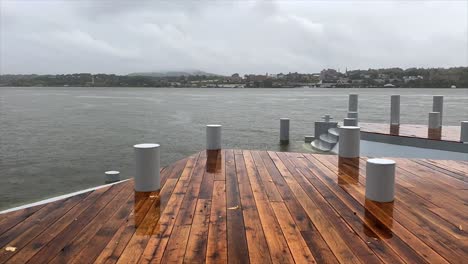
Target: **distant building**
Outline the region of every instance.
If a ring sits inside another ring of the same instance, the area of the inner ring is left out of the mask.
[[[422,80],[423,78],[424,77],[419,75],[417,76],[403,76],[403,79],[404,83],[407,83],[411,81]]]
[[[228,77],[229,82],[235,83],[239,83],[242,82],[242,77],[237,73],[234,74],[233,73],[231,77]]]
[[[333,69],[325,69],[321,71],[320,75],[320,79],[322,82],[323,83],[336,83],[340,75],[340,73]]]

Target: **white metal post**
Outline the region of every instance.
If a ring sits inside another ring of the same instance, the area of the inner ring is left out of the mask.
[[[346,158],[356,158],[360,156],[360,127],[354,126],[343,126],[339,128],[340,133],[339,134],[339,157]]]
[[[444,96],[438,95],[437,96],[433,96],[433,105],[432,112],[439,112],[440,114],[440,126],[444,125],[443,124],[443,104]]]
[[[400,95],[391,95],[391,110],[390,125],[394,126],[395,125],[399,125],[400,123]]]
[[[147,192],[156,191],[160,189],[160,155],[159,144],[146,143],[144,144],[140,144],[134,145],[136,166],[135,181],[135,191],[142,192]]]
[[[221,133],[222,129],[222,125],[215,124],[211,124],[206,126],[206,149],[209,150],[219,150],[222,148],[221,144],[222,138]]]
[[[358,94],[351,94],[349,95],[348,112],[358,112]]]
[[[283,144],[288,144],[289,142],[289,135],[290,123],[290,119],[288,118],[280,118],[280,143]]]

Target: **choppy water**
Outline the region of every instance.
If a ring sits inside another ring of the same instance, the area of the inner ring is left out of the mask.
[[[340,121],[346,114],[348,93],[360,93],[360,120],[366,122],[389,122],[389,94],[401,94],[401,123],[425,123],[432,104],[432,95],[445,94],[444,125],[458,125],[460,120],[468,120],[468,89],[395,89],[391,90],[377,89],[167,89],[145,88],[35,88],[13,88],[1,87],[0,92],[0,210],[25,203],[102,184],[104,170],[120,170],[123,178],[133,175],[133,144],[153,141],[161,144],[161,164],[165,165],[205,148],[205,123],[219,123],[223,125],[223,143],[225,147],[234,148],[279,150],[278,141],[279,117],[291,117],[291,139],[297,141],[290,150],[304,151],[303,136],[313,134],[313,122],[325,114],[330,114]]]

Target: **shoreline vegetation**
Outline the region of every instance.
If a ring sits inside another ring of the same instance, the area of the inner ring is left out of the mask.
[[[340,71],[333,69],[325,69],[318,73],[301,73],[295,72],[272,74],[246,74],[242,76],[237,73],[227,76],[198,71],[158,72],[134,73],[126,75],[81,73],[49,75],[43,75],[31,74],[27,75],[19,74],[8,74],[0,75],[0,87],[126,87],[144,87],[197,88],[295,88],[299,87],[322,88],[468,88],[468,67],[455,67],[451,68],[410,68],[406,69],[396,68]]]

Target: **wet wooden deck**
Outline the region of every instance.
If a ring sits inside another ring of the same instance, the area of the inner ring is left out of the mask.
[[[402,124],[398,126],[390,126],[389,124],[375,123],[361,123],[360,121],[359,126],[361,127],[361,131],[365,132],[397,136],[408,137],[437,140],[448,141],[460,142],[460,126],[443,126],[439,133],[432,130],[430,134],[426,125]]]
[[[192,263],[339,263],[466,263],[468,256],[467,218],[468,186],[468,162],[397,159],[396,202],[380,204],[365,199],[365,158],[361,158],[357,163],[339,162],[336,156],[308,154],[237,150],[224,150],[208,154],[204,151],[172,164],[162,171],[163,187],[160,193],[134,193],[132,180],[54,202],[0,215],[0,263],[91,263],[179,262]]]

